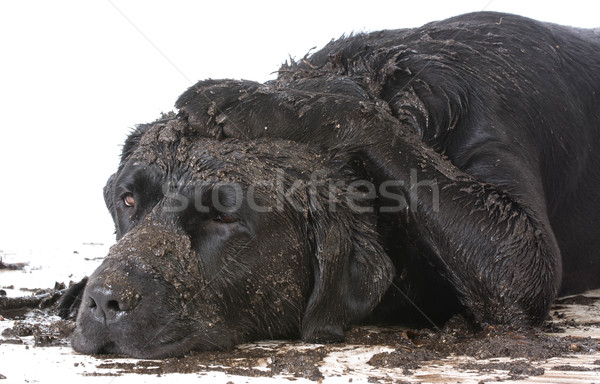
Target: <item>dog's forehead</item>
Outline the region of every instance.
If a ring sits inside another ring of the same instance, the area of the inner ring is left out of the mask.
[[[287,140],[265,138],[250,140],[228,139],[218,139],[202,136],[190,129],[185,121],[174,119],[152,125],[141,137],[138,144],[131,157],[134,161],[157,166],[166,173],[185,172],[192,179],[211,179],[241,182],[248,181],[258,178],[270,178],[282,169],[292,169],[297,172],[308,173],[327,168],[327,156],[305,144]]]

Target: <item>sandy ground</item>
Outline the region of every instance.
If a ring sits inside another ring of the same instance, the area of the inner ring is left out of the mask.
[[[269,383],[289,382],[300,383],[403,383],[416,382],[439,383],[528,382],[551,383],[600,383],[600,290],[559,300],[552,311],[552,320],[540,330],[532,333],[498,332],[493,329],[474,335],[447,326],[442,332],[396,328],[361,327],[351,331],[345,344],[326,345],[306,344],[290,341],[273,341],[241,345],[231,352],[195,353],[181,359],[141,360],[112,356],[85,356],[73,352],[68,345],[68,335],[73,325],[54,316],[51,308],[0,313],[0,383],[48,383],[52,382],[105,383]],[[0,270],[0,288],[7,297],[31,296],[46,288],[53,288],[56,282],[77,281],[95,269],[109,248],[103,244],[88,243],[66,249],[57,249],[41,252],[0,252],[0,256],[5,263],[28,263],[23,270]]]

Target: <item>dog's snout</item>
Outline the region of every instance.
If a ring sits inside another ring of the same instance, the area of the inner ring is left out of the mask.
[[[118,321],[127,313],[133,310],[141,299],[140,295],[130,284],[106,285],[96,284],[88,287],[84,300],[86,306],[94,320],[105,323],[113,323]]]

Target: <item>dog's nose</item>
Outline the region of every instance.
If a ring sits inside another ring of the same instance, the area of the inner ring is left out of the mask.
[[[84,299],[88,310],[90,311],[93,319],[100,322],[107,323],[112,323],[117,322],[128,312],[134,309],[141,298],[134,288],[127,284],[114,286],[102,285],[96,285],[88,286]]]

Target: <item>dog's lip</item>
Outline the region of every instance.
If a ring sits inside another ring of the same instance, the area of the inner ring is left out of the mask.
[[[210,341],[208,337],[204,337],[197,332],[185,335],[177,339],[166,341],[160,341],[156,343],[148,342],[147,345],[137,348],[124,348],[117,346],[120,353],[137,358],[150,359],[158,359],[170,357],[181,357],[193,351],[197,351],[215,349],[226,349]],[[207,348],[208,345],[214,346],[214,348]]]
[[[97,333],[97,337],[88,337],[77,327],[71,341],[74,349],[79,352],[85,354],[113,354],[130,356],[135,358],[150,359],[157,359],[171,357],[180,357],[192,351],[211,350],[225,350],[227,346],[221,346],[212,341],[206,329],[203,330],[200,326],[196,331],[191,333],[178,332],[171,330],[166,334],[182,334],[180,338],[150,337],[144,345],[137,345],[130,343],[127,338],[120,337],[113,335],[107,334],[107,332]]]

